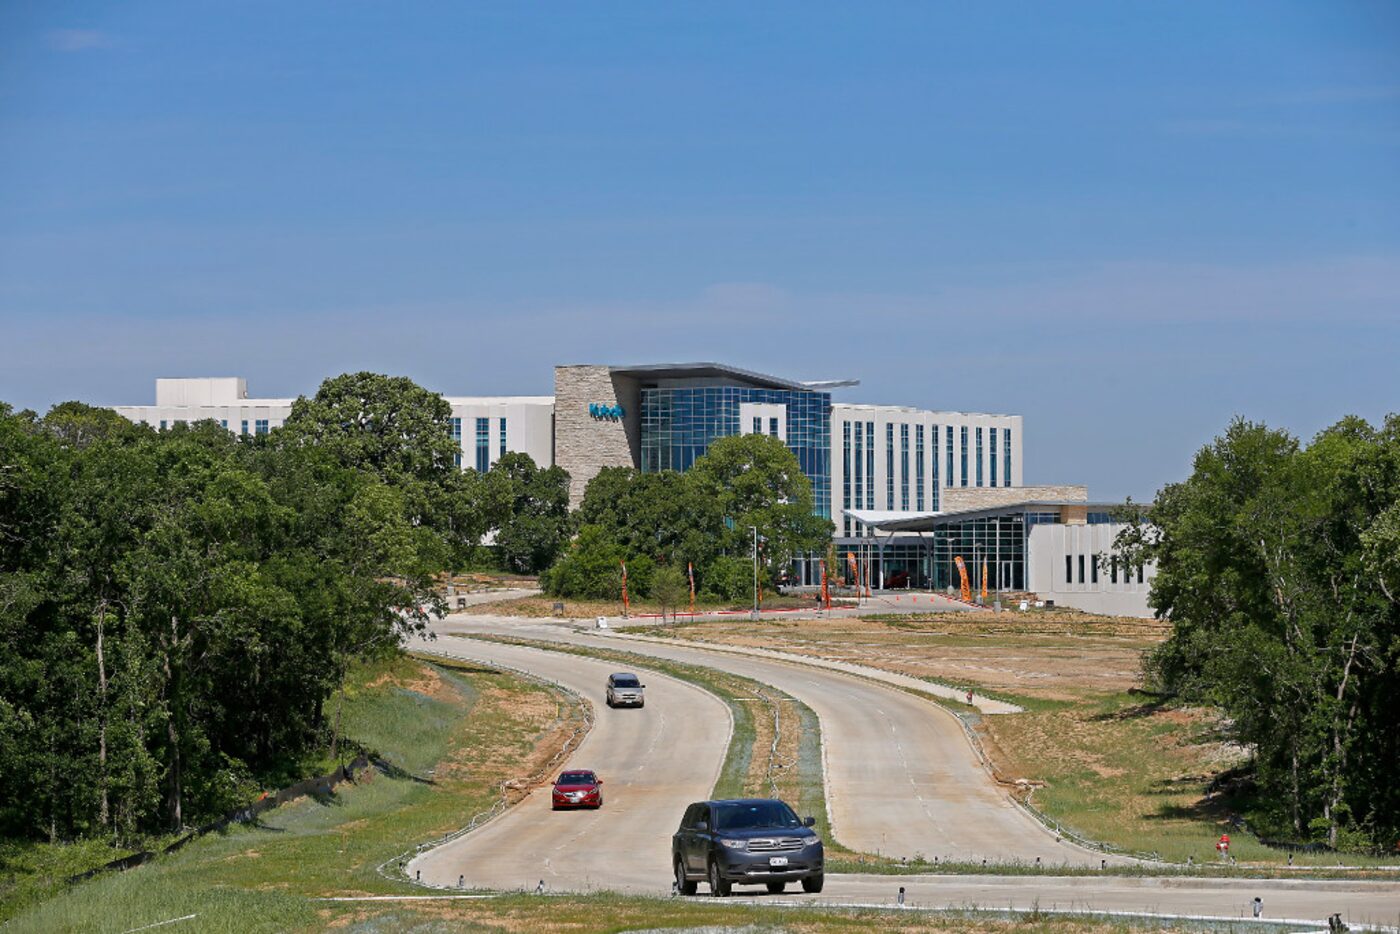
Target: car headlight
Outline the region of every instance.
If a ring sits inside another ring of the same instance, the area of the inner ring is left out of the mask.
[[[820,842],[820,837],[814,834],[800,838],[805,846],[809,846]]]
[[[743,849],[747,846],[747,841],[741,840],[736,840],[722,839],[720,841],[723,846],[729,849]]]

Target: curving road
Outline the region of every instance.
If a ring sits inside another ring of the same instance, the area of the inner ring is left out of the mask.
[[[448,636],[422,646],[428,651],[524,670],[556,682],[585,697],[594,706],[595,726],[562,768],[594,769],[603,779],[604,806],[596,811],[551,811],[548,788],[539,789],[498,818],[471,833],[416,857],[407,867],[410,878],[420,871],[423,883],[455,887],[460,876],[467,888],[533,889],[541,879],[550,890],[602,888],[656,892],[670,888],[670,837],[686,804],[709,797],[723,762],[733,724],[726,704],[699,688],[655,673],[645,673],[647,701],[645,708],[612,710],[605,705],[605,679],[620,666],[586,658]]]
[[[1060,841],[1021,809],[990,779],[955,717],[924,698],[844,672],[797,663],[697,647],[600,636],[554,623],[483,616],[454,616],[436,626],[439,633],[507,634],[562,643],[614,649],[701,666],[715,667],[777,687],[810,706],[821,722],[828,811],[834,836],[852,850],[899,857],[936,856],[943,860],[1034,863],[1038,857],[1044,866],[1099,865],[1102,855]]]
[[[582,657],[452,637],[450,631],[493,633],[612,648],[724,669],[772,684],[809,703],[823,723],[829,808],[837,838],[854,848],[900,854],[899,846],[934,857],[1033,859],[1039,853],[1048,869],[1060,862],[1098,865],[1099,855],[1058,843],[1041,826],[1010,805],[979,765],[952,717],[927,702],[888,685],[818,668],[701,649],[618,640],[542,621],[458,616],[438,625],[439,639],[422,648],[519,668],[559,681],[594,701],[599,721],[569,765],[603,770],[608,801],[599,813],[550,813],[547,796],[537,793],[482,829],[420,857],[409,865],[433,884],[455,886],[460,874],[468,887],[503,889],[531,888],[542,878],[551,890],[604,889],[658,895],[668,892],[669,837],[686,803],[708,797],[724,754],[730,723],[725,705],[697,688],[648,672],[648,706],[640,711],[609,711],[602,703],[602,681],[616,665]],[[776,898],[831,904],[893,905],[902,886],[908,907],[1103,912],[1206,918],[1208,924],[1250,917],[1253,898],[1262,897],[1265,919],[1296,919],[1321,929],[1335,911],[1349,924],[1400,925],[1400,883],[1295,879],[1269,880],[1056,876],[1049,873],[1023,876],[830,876],[822,896],[792,894]]]

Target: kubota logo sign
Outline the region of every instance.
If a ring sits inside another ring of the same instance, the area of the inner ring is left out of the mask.
[[[621,420],[625,414],[622,406],[618,404],[596,403],[589,403],[588,410],[590,416],[596,419],[616,421]]]

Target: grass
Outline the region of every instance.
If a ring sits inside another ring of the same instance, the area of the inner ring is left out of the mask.
[[[399,767],[388,774],[370,770],[354,786],[343,786],[325,800],[303,799],[266,813],[257,825],[236,826],[128,873],[103,875],[19,912],[7,926],[18,931],[77,930],[118,931],[194,913],[190,931],[276,931],[324,926],[323,908],[309,896],[418,892],[409,882],[379,875],[376,868],[415,842],[428,840],[461,826],[499,800],[503,780],[531,774],[552,756],[578,715],[571,698],[555,689],[492,669],[403,658],[357,671],[346,698],[345,732]]]

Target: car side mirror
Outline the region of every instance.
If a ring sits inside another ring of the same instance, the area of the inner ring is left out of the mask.
[[[595,780],[596,785],[601,785],[605,782],[600,778]]]
[[[808,816],[803,819],[803,826],[808,828],[815,826],[815,818],[812,816]]]
[[[702,820],[697,823],[695,827],[697,831],[708,831],[708,823]]]

